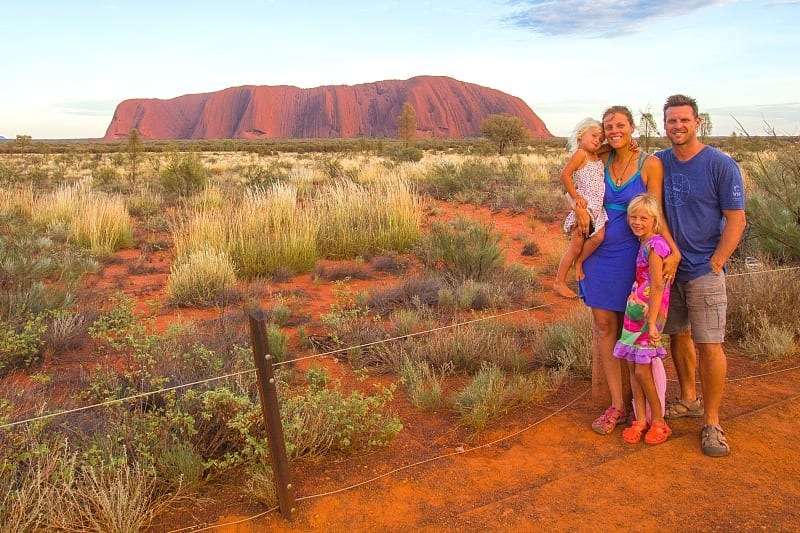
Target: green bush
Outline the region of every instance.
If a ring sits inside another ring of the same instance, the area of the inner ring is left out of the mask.
[[[424,151],[418,148],[411,146],[395,149],[390,151],[389,156],[393,161],[398,163],[405,162],[420,162],[424,156]]]
[[[201,190],[205,187],[208,177],[208,171],[201,162],[199,157],[194,151],[183,155],[173,154],[165,167],[161,169],[160,173],[161,183],[165,190],[170,193],[182,196],[189,196]]]
[[[503,266],[505,259],[500,243],[502,236],[492,225],[485,225],[463,218],[459,218],[450,224],[437,222],[432,223],[430,232],[424,239],[419,251],[421,261],[429,268],[443,267],[446,273],[456,280],[463,281],[469,279],[479,281],[487,280]]]

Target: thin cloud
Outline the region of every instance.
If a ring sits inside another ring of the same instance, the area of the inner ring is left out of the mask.
[[[504,18],[504,22],[512,26],[548,36],[560,36],[579,35],[583,37],[605,37],[629,35],[638,32],[650,20],[677,15],[683,15],[701,8],[729,3],[734,0],[608,0],[599,2],[584,0],[567,1],[559,0],[512,0],[508,2],[517,7],[516,13]]]

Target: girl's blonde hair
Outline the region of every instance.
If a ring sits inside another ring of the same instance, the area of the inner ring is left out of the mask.
[[[567,140],[568,149],[572,152],[576,151],[578,147],[578,140],[585,132],[594,127],[598,128],[602,134],[603,128],[601,121],[588,117],[582,120],[574,127]]]
[[[642,193],[633,198],[628,205],[627,212],[628,216],[638,209],[643,209],[652,217],[654,222],[653,227],[653,233],[660,233],[663,217],[661,211],[661,206],[657,197],[651,193]]]

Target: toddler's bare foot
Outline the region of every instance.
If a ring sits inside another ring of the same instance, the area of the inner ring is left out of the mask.
[[[567,298],[574,298],[578,295],[568,287],[562,282],[556,281],[553,286],[553,290],[562,297]]]
[[[584,272],[582,268],[582,262],[575,261],[575,270],[576,280],[581,280],[585,278],[585,276]]]

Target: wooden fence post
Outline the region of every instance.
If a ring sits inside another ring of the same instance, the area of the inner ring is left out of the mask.
[[[277,385],[274,376],[266,331],[264,311],[248,312],[255,366],[256,366],[261,404],[266,426],[271,463],[281,514],[287,520],[291,520],[296,512],[294,492],[290,472],[277,394]]]

